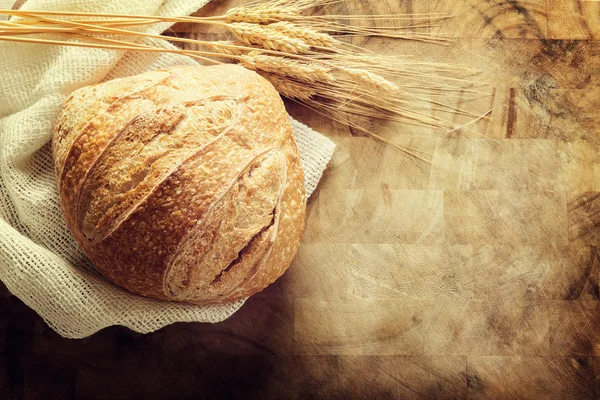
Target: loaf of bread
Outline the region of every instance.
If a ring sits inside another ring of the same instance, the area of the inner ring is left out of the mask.
[[[296,253],[304,227],[306,207],[303,171],[289,120],[280,97],[271,84],[256,73],[234,64],[205,67],[181,67],[150,72],[82,88],[72,93],[59,115],[53,138],[53,152],[62,211],[69,229],[99,271],[110,280],[132,292],[158,299],[204,304],[234,301],[260,291],[283,274]]]

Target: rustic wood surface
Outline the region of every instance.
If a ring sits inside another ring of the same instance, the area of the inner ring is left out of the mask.
[[[339,147],[310,203],[306,234],[294,264],[281,280],[250,300],[238,313],[220,325],[178,323],[146,336],[115,326],[84,340],[65,340],[51,331],[37,315],[4,290],[0,302],[0,398],[157,399],[181,398],[484,399],[585,399],[600,398],[600,251],[600,2],[595,0],[412,0],[354,1],[338,8],[352,13],[447,12],[456,17],[433,29],[450,34],[455,41],[446,47],[413,42],[362,40],[370,49],[389,54],[412,54],[422,60],[465,63],[483,70],[481,78],[495,89],[494,96],[472,105],[474,110],[492,109],[491,117],[472,126],[478,132],[460,131],[447,134],[420,128],[398,127],[394,140],[427,153],[429,162],[416,162],[392,147],[381,145],[290,103],[289,113],[331,137]],[[214,1],[204,11],[218,13],[237,1]],[[173,29],[179,35],[206,35],[181,24]]]

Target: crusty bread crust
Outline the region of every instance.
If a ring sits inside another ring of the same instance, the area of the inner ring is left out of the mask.
[[[82,88],[72,94],[61,111],[53,136],[53,151],[62,210],[69,229],[98,269],[112,281],[132,292],[159,299],[204,304],[233,301],[260,291],[283,274],[296,253],[304,227],[306,207],[303,171],[289,120],[280,97],[271,84],[256,73],[233,64],[207,67],[182,67],[150,72]]]

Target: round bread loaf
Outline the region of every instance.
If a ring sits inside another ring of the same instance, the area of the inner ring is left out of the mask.
[[[296,253],[304,227],[306,207],[303,172],[298,151],[291,132],[291,125],[280,97],[270,83],[256,73],[234,64],[205,67],[182,67],[155,71],[81,88],[69,97],[59,116],[53,138],[53,151],[62,210],[69,229],[98,269],[110,280],[132,292],[159,299],[204,304],[234,301],[260,291],[283,274]]]

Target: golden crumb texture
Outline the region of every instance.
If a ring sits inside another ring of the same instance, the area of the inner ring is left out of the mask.
[[[158,299],[203,304],[235,301],[258,292],[281,276],[290,264],[299,246],[306,214],[304,179],[299,153],[292,135],[290,121],[278,93],[269,82],[256,73],[235,64],[203,67],[177,67],[109,81],[76,90],[67,100],[59,115],[53,136],[53,153],[62,210],[68,227],[87,255],[107,278],[131,292]]]

